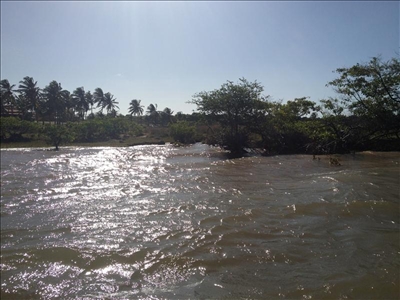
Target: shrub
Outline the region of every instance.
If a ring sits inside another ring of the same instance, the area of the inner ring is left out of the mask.
[[[184,121],[179,121],[176,123],[172,124],[169,126],[170,132],[170,136],[177,142],[185,144],[189,144],[195,142],[195,136],[196,132],[195,127],[188,124],[188,122]]]

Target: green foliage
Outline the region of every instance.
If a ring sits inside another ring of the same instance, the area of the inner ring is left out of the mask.
[[[248,145],[248,141],[251,128],[257,127],[260,121],[266,113],[266,101],[268,97],[262,96],[263,88],[258,82],[249,82],[242,77],[237,84],[229,81],[221,86],[221,88],[210,92],[201,92],[195,95],[191,102],[197,105],[199,111],[204,114],[210,119],[218,122],[222,125],[222,129],[219,133],[220,138],[217,140],[219,145],[233,152],[242,152]]]
[[[190,144],[195,142],[196,130],[195,126],[191,126],[188,122],[184,121],[179,121],[173,124],[170,124],[169,128],[171,137],[177,142],[184,144]]]
[[[358,135],[364,142],[372,140],[377,138],[388,137],[395,135],[400,139],[400,61],[395,58],[383,63],[380,58],[375,57],[365,64],[357,64],[349,68],[340,68],[336,70],[340,77],[328,83],[328,85],[333,87],[338,94],[341,95],[343,108],[347,110],[355,116],[360,117],[356,119],[362,122],[353,127],[359,131]],[[330,103],[325,103],[326,107]],[[362,126],[364,130],[359,130]]]
[[[59,145],[64,145],[73,141],[74,139],[74,133],[72,129],[71,131],[70,124],[66,124],[68,125],[46,125],[43,129],[43,134],[47,143],[54,146],[55,150],[59,150]]]
[[[73,129],[76,134],[76,141],[81,142],[88,142],[103,141],[109,139],[120,139],[121,135],[139,136],[143,134],[143,129],[141,126],[125,117],[114,118],[108,117],[104,117],[102,118],[97,118],[86,120],[82,122],[73,124]]]
[[[14,117],[1,117],[0,120],[1,125],[0,126],[1,130],[0,132],[2,141],[18,141],[26,139],[22,135],[28,135],[33,136],[39,134],[39,126],[35,123]]]
[[[237,84],[229,81],[216,90],[199,93],[193,96],[192,103],[197,105],[198,111],[190,115],[179,112],[174,116],[172,110],[167,107],[162,111],[158,111],[157,105],[150,104],[144,117],[141,101],[134,99],[130,102],[129,115],[125,117],[117,115],[118,103],[112,94],[103,92],[102,88],[96,88],[93,95],[82,87],[75,89],[73,93],[62,89],[61,84],[53,80],[41,91],[32,77],[26,77],[20,82],[18,91],[5,79],[1,81],[1,141],[6,142],[27,140],[39,134],[39,119],[43,125],[53,122],[60,126],[45,127],[44,134],[49,142],[56,145],[74,140],[78,142],[95,142],[113,140],[122,141],[145,134],[148,138],[169,139],[168,133],[176,141],[182,143],[193,143],[201,134],[208,144],[218,145],[236,154],[242,155],[248,148],[263,148],[266,153],[322,153],[345,152],[356,150],[385,149],[400,150],[400,63],[398,59],[392,59],[384,63],[378,58],[373,58],[367,63],[337,69],[338,78],[328,83],[338,94],[337,98],[322,99],[318,105],[306,97],[290,100],[285,103],[269,102],[267,96],[262,96],[263,88],[258,82],[250,82],[242,77]],[[96,103],[100,111],[93,113],[93,107]],[[36,119],[36,123],[24,121]],[[16,115],[20,118],[5,118]],[[75,123],[66,125],[70,120]]]
[[[140,100],[135,99],[131,100],[129,107],[129,113],[132,115],[139,116],[143,114],[143,106],[141,104],[141,100]]]

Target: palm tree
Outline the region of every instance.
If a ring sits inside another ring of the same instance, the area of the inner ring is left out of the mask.
[[[80,87],[76,88],[72,95],[72,96],[74,100],[76,109],[78,112],[80,119],[84,120],[85,116],[85,114],[89,109],[89,104],[87,101],[86,95],[83,87]]]
[[[87,91],[85,95],[87,103],[89,104],[91,112],[92,115],[93,113],[94,98],[90,91]]]
[[[7,79],[3,79],[5,80],[1,80],[0,87],[1,85],[1,115],[5,114],[9,114],[6,108],[7,105],[11,108],[11,115],[13,115],[13,110],[15,103],[15,91],[14,89],[15,85],[11,85]]]
[[[115,104],[119,104],[118,103],[114,97],[111,93],[107,92],[104,96],[103,104],[101,109],[103,110],[105,108],[107,112],[108,113],[109,113],[114,110],[115,112],[115,108],[119,109],[119,107]]]
[[[140,106],[141,100],[138,100],[134,99],[130,101],[129,112],[132,115],[139,116],[143,114],[143,107],[141,104]]]
[[[153,105],[154,104],[150,104],[147,108],[147,114],[150,115],[157,113],[158,113],[157,110],[157,104]]]
[[[152,123],[156,124],[158,120],[159,116],[159,112],[157,110],[157,104],[153,105],[154,104],[150,104],[147,108],[147,114],[149,115],[149,119]]]
[[[104,106],[103,107],[104,97],[104,93],[102,89],[100,88],[96,88],[93,95],[94,99],[94,103],[97,103],[97,108],[101,107],[101,111],[103,110]]]
[[[173,111],[170,108],[166,107],[161,113],[162,124],[165,125],[167,125],[170,121],[171,123]]]
[[[23,78],[23,79],[20,83],[18,91],[21,93],[30,104],[33,113],[34,111],[35,115],[36,123],[38,120],[38,113],[39,107],[40,93],[40,89],[37,85],[37,81],[34,81],[32,77],[27,76]]]
[[[23,120],[27,120],[32,121],[33,114],[30,108],[30,104],[24,96],[20,94],[18,94],[15,98],[15,104],[18,110],[20,115]]]
[[[46,114],[50,117],[54,118],[55,123],[59,124],[60,122],[66,107],[66,102],[69,97],[70,93],[67,91],[62,89],[61,84],[53,80],[50,84],[43,89],[43,95],[45,102]]]
[[[64,91],[63,93],[64,98],[65,114],[65,119],[70,121],[74,121],[75,119],[76,104],[76,100],[74,98],[73,94],[72,94],[68,91]]]

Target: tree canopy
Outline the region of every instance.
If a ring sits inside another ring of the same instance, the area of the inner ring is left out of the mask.
[[[217,133],[217,143],[229,150],[233,152],[241,153],[248,146],[248,137],[249,133],[248,129],[257,121],[260,114],[265,116],[267,106],[265,106],[268,96],[262,96],[263,86],[257,82],[250,82],[243,78],[240,78],[238,83],[229,81],[221,86],[221,88],[208,92],[205,91],[195,94],[191,102],[197,105],[197,109],[208,117],[218,121],[222,126],[221,130]]]

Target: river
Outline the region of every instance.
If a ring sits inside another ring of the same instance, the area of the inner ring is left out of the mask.
[[[39,149],[1,149],[1,299],[287,299],[398,299],[400,291],[400,248],[399,221],[400,153],[367,152],[338,156],[341,166],[330,166],[328,156],[313,160],[310,155],[257,156],[229,159],[217,148],[197,144],[189,147],[175,148],[170,145],[126,147],[64,147],[58,152]]]

